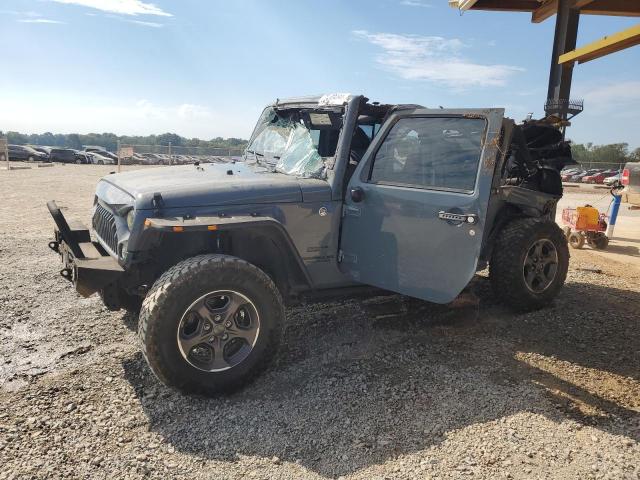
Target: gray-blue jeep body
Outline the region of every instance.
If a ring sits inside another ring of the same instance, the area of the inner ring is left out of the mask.
[[[566,274],[564,247],[550,224],[561,192],[558,171],[571,160],[569,147],[555,128],[542,121],[519,125],[503,117],[503,109],[429,109],[414,105],[380,105],[358,95],[331,95],[280,100],[267,107],[257,124],[242,161],[142,169],[104,176],[97,185],[91,230],[67,220],[54,202],[48,202],[57,227],[50,247],[63,256],[63,274],[84,297],[99,292],[109,309],[136,308],[143,299],[143,343],[153,341],[146,319],[162,316],[148,297],[157,298],[163,282],[180,269],[219,268],[223,279],[226,260],[237,259],[251,266],[271,284],[284,303],[298,299],[395,292],[438,303],[451,302],[465,287],[476,272],[491,263],[497,286],[518,278],[524,291],[505,295],[514,307],[538,307],[557,294]],[[216,308],[191,303],[175,314],[180,356],[150,360],[151,350],[144,351],[155,373],[167,383],[187,391],[213,392],[233,387],[249,375],[238,366],[247,365],[268,316],[246,291],[219,286],[200,296]],[[197,372],[190,383],[179,383],[165,368],[167,363],[182,361]],[[247,333],[232,352],[242,360],[232,363],[221,339],[234,329]],[[202,339],[211,331],[218,333],[197,344],[181,331],[190,321]],[[211,314],[237,297],[233,313]],[[253,327],[241,329],[238,311]],[[238,378],[217,378],[239,370]],[[212,364],[193,359],[208,355]],[[196,265],[189,259],[206,259]]]

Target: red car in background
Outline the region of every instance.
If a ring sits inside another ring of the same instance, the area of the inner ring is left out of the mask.
[[[583,183],[598,184],[603,184],[605,178],[609,177],[618,173],[618,170],[608,170],[600,172],[590,175],[585,176],[581,179]]]

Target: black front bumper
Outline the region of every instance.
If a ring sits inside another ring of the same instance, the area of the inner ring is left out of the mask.
[[[77,222],[68,222],[54,200],[46,203],[55,223],[54,240],[48,243],[50,248],[60,255],[64,266],[60,273],[65,279],[73,282],[77,291],[83,296],[87,297],[109,285],[116,282],[124,274],[124,270],[113,257],[109,255],[99,243],[91,241],[89,230],[83,225]]]

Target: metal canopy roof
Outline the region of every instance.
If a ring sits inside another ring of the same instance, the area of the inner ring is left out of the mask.
[[[623,16],[640,16],[640,1],[636,0],[448,0],[451,7],[463,10],[512,11],[521,12],[532,12],[532,22],[537,23],[543,21],[556,13],[559,1],[571,2],[571,8],[579,9],[581,14]]]
[[[583,14],[640,17],[640,0],[448,0],[450,6],[461,11],[474,10],[526,12],[531,14],[531,22],[536,23],[542,22],[552,16],[556,15],[556,21],[549,79],[548,94],[545,110],[547,114],[558,114],[564,126],[570,125],[568,120],[582,109],[582,102],[571,101],[570,96],[573,67],[575,62],[582,63],[640,44],[640,24],[621,32],[609,36],[580,48],[576,48],[579,18]]]

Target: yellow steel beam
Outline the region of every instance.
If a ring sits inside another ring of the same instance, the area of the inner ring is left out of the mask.
[[[559,64],[575,62],[583,63],[630,47],[636,45],[640,44],[640,24],[633,27],[606,37],[582,47],[566,53],[559,57]]]

